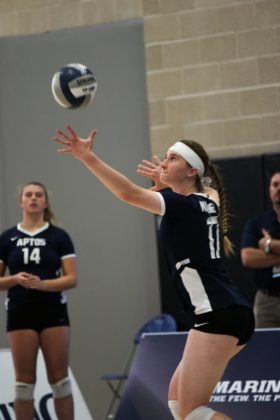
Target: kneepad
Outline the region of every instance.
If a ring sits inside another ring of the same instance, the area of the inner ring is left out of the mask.
[[[199,406],[190,413],[189,413],[185,419],[186,420],[210,420],[211,418],[211,417],[217,412],[206,406]]]
[[[16,399],[21,400],[27,401],[35,399],[34,398],[34,388],[35,386],[36,385],[23,382],[18,382],[18,380],[15,384],[15,395]]]
[[[71,383],[69,376],[64,378],[54,384],[51,384],[51,386],[53,393],[53,398],[57,399],[62,398],[64,398],[72,394]]]

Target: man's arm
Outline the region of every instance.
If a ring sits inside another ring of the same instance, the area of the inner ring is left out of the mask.
[[[276,239],[270,238],[270,253],[275,254],[279,256],[280,256],[280,240],[278,239]]]
[[[254,248],[248,247],[246,247],[241,250],[241,260],[243,265],[248,268],[264,268],[271,267],[275,265],[280,264],[280,254],[274,253],[274,251],[271,246],[272,253],[267,254],[261,249]],[[272,240],[272,242],[276,242],[280,243],[280,241],[278,240]]]

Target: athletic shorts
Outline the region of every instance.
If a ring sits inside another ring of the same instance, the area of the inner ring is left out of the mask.
[[[233,336],[238,338],[238,342],[237,345],[244,345],[249,341],[254,332],[255,324],[253,310],[245,306],[238,306],[236,305],[216,310],[198,315],[195,315],[194,325],[190,328],[200,331],[215,334],[221,334]]]
[[[40,332],[45,329],[48,328],[60,326],[70,326],[67,308],[67,304],[52,303],[46,302],[36,303],[24,304],[12,309],[8,309],[7,314],[7,323],[6,328],[7,332],[23,329],[31,329]]]

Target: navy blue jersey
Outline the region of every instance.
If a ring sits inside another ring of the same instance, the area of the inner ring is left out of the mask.
[[[205,195],[197,193],[186,196],[172,192],[168,191],[159,193],[162,198],[162,219],[159,234],[168,258],[175,282],[179,278],[181,283],[178,288],[184,294],[187,304],[186,292],[189,296],[195,315],[234,305],[241,305],[250,306],[234,284],[229,278],[224,268],[221,258],[221,244],[218,219],[219,215],[219,209],[216,203]]]
[[[269,233],[272,238],[276,239],[280,239],[280,224],[278,220],[275,212],[272,210],[267,212],[257,215],[249,219],[245,227],[242,238],[241,243],[241,248],[259,248],[258,242],[263,236],[262,229],[266,229]],[[275,290],[280,291],[280,266],[273,266],[275,267],[259,268],[254,270],[254,275],[257,287],[262,289]]]
[[[75,250],[71,239],[67,233],[62,229],[50,224],[46,223],[43,227],[34,232],[30,232],[23,229],[20,224],[4,232],[0,237],[0,260],[8,268],[11,275],[21,272],[27,272],[37,276],[42,280],[47,279],[55,279],[61,275],[61,259],[75,256]],[[16,285],[8,290],[7,299],[7,307],[10,309],[21,304],[42,301],[49,301],[57,303],[63,303],[67,300],[64,292],[46,292],[27,289],[19,285]]]

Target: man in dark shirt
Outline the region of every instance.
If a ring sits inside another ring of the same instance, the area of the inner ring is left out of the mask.
[[[241,243],[241,256],[242,264],[246,267],[255,269],[255,280],[257,287],[257,292],[255,297],[254,308],[257,328],[269,328],[280,327],[280,170],[273,174],[270,180],[269,193],[273,209],[249,219],[245,227]]]

